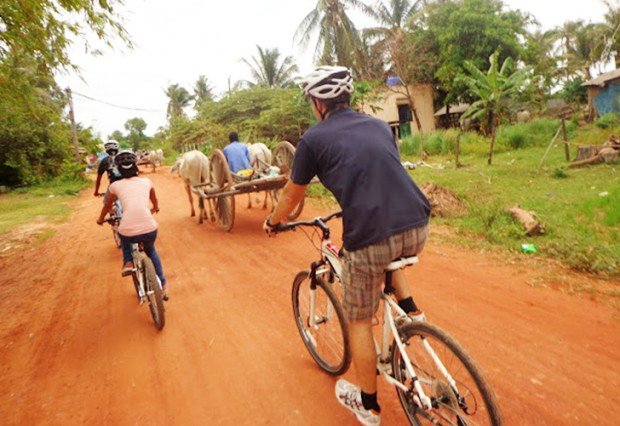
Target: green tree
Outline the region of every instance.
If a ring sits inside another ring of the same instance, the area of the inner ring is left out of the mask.
[[[522,59],[527,66],[531,69],[532,73],[525,89],[520,96],[520,99],[527,102],[538,106],[541,111],[549,97],[552,89],[557,86],[562,71],[558,68],[557,40],[558,36],[556,30],[541,31],[538,26],[532,31],[528,32],[525,39],[525,44]]]
[[[148,137],[143,133],[147,126],[146,122],[140,118],[136,117],[125,121],[124,127],[128,132],[128,136],[124,139],[131,144],[133,150],[137,151],[140,147],[141,149],[144,142],[148,141]]]
[[[318,33],[318,38],[315,50],[315,60],[324,65],[332,65],[336,64],[356,69],[356,56],[361,50],[362,43],[357,29],[347,14],[347,9],[360,9],[368,12],[368,7],[359,0],[318,0],[314,9],[308,13],[297,28],[294,39],[300,46],[305,47],[314,33]]]
[[[604,25],[604,36],[605,48],[603,53],[603,57],[610,57],[611,55],[615,56],[615,64],[617,69],[620,68],[620,0],[602,0],[607,7],[607,10],[604,16],[605,20]]]
[[[115,8],[122,2],[113,0],[100,2],[92,2],[88,0],[2,0],[0,4],[0,118],[0,184],[30,184],[62,173],[65,163],[70,157],[70,138],[69,128],[63,110],[66,104],[65,96],[57,86],[54,77],[55,73],[61,69],[74,68],[68,54],[69,45],[82,41],[91,53],[98,54],[88,43],[85,36],[89,31],[109,45],[111,36],[116,36],[130,45],[127,35],[119,23]]]
[[[490,66],[486,73],[478,69],[472,62],[466,61],[464,65],[467,73],[461,75],[457,78],[468,88],[470,95],[477,99],[462,116],[461,120],[473,119],[480,120],[484,133],[491,136],[488,162],[490,166],[492,162],[493,150],[497,125],[503,115],[509,112],[509,105],[511,98],[524,84],[527,74],[527,69],[513,71],[513,60],[509,57],[505,59],[501,67],[499,67],[499,54],[495,53],[489,58]]]
[[[522,49],[520,38],[526,35],[525,29],[531,18],[517,10],[504,10],[504,3],[500,0],[442,0],[431,3],[409,23],[419,43],[427,49],[435,58],[438,65],[435,74],[439,88],[448,95],[444,102],[449,103],[463,97],[466,93],[466,87],[456,84],[456,77],[464,71],[464,63],[468,61],[478,68],[485,69],[489,67],[489,58],[495,51],[499,52],[500,62],[509,56],[518,61],[521,57]]]
[[[277,48],[271,49],[264,49],[257,45],[258,57],[252,57],[250,61],[243,59],[243,61],[250,69],[254,82],[249,82],[251,86],[269,87],[269,88],[293,86],[293,81],[294,73],[298,72],[298,67],[294,62],[294,58],[290,56],[285,57],[280,64],[280,54]]]
[[[111,0],[94,2],[89,0],[3,0],[0,4],[0,62],[15,54],[28,56],[48,70],[72,66],[67,50],[75,40],[80,40],[86,44],[86,48],[92,53],[99,54],[100,52],[91,48],[84,36],[87,30],[112,47],[110,35],[116,35],[127,44],[131,46],[129,38],[119,21],[115,6],[123,4],[121,0]]]
[[[194,95],[195,108],[199,109],[202,104],[207,101],[213,101],[214,99],[213,88],[206,77],[204,75],[200,75],[194,86]]]
[[[181,116],[185,115],[183,110],[188,106],[193,99],[193,97],[186,89],[182,87],[177,84],[171,84],[165,91],[166,95],[169,99],[167,110],[167,116],[169,120]]]

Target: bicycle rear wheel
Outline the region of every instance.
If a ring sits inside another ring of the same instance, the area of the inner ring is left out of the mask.
[[[142,259],[144,267],[145,284],[148,302],[149,302],[149,308],[156,328],[159,330],[163,329],[165,322],[165,311],[163,297],[163,291],[157,277],[154,266],[150,258],[146,255],[142,255]]]
[[[296,324],[304,344],[319,367],[331,375],[340,375],[347,371],[351,360],[348,329],[343,310],[341,304],[328,284],[318,277],[315,293],[314,317],[316,324],[313,328],[310,324],[311,313],[310,308],[310,271],[300,271],[295,278],[292,287],[292,297],[293,311]]]
[[[431,398],[433,408],[427,411],[420,408],[414,401],[413,383],[406,369],[402,356],[395,343],[392,344],[392,366],[394,378],[411,390],[407,392],[396,388],[402,406],[411,424],[416,425],[436,424],[461,426],[468,425],[502,425],[502,420],[500,410],[494,392],[475,362],[460,345],[457,341],[436,326],[421,322],[407,325],[400,329],[401,335],[406,351],[425,394]],[[434,352],[453,380],[452,386],[430,352]]]

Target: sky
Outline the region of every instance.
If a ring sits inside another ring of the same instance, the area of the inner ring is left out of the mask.
[[[63,72],[57,79],[61,88],[70,87],[74,93],[74,107],[76,120],[86,126],[91,126],[104,139],[115,130],[125,131],[123,125],[129,118],[140,117],[147,122],[146,134],[153,135],[160,126],[165,126],[167,99],[163,91],[168,85],[177,83],[192,92],[192,88],[199,75],[204,74],[215,88],[216,94],[223,93],[231,82],[250,78],[249,67],[240,61],[257,55],[257,44],[264,48],[278,48],[282,56],[293,55],[303,76],[312,70],[314,46],[312,41],[305,50],[293,44],[293,37],[300,22],[316,6],[317,0],[229,0],[225,2],[208,0],[126,0],[119,10],[125,28],[135,46],[131,50],[117,40],[113,40],[113,48],[106,48],[93,37],[89,37],[90,45],[104,51],[102,56],[92,56],[79,41],[69,50],[70,59],[80,68],[80,74]],[[508,7],[533,14],[544,30],[560,25],[568,20],[602,21],[606,7],[598,0],[503,0]],[[353,22],[360,28],[371,24],[368,18],[352,13]]]

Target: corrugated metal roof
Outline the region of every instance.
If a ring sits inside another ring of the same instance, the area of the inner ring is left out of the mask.
[[[459,105],[454,105],[450,106],[450,114],[457,113],[463,113],[471,106],[468,104],[457,104]],[[446,106],[443,106],[441,109],[436,112],[435,112],[434,116],[441,116],[446,114]]]
[[[620,69],[615,69],[615,70],[602,74],[597,77],[590,80],[582,84],[582,86],[605,86],[605,83],[611,80],[615,79],[620,78]]]

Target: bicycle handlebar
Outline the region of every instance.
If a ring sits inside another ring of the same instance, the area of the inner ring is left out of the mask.
[[[329,236],[329,227],[325,224],[329,221],[334,218],[338,218],[342,217],[342,211],[337,211],[322,217],[317,217],[309,221],[305,221],[291,222],[277,225],[273,231],[276,233],[292,230],[300,226],[304,226],[317,227],[321,229],[325,235]]]
[[[108,218],[103,221],[107,223],[112,223],[118,220],[120,220],[120,217],[114,216],[112,216]]]

